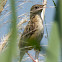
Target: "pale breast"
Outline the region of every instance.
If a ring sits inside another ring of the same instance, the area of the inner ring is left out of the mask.
[[[43,28],[43,22],[41,17],[39,16],[41,15],[36,15],[32,20],[35,24],[36,28],[39,28],[37,29],[42,30]]]
[[[34,25],[36,30],[34,34],[32,34],[31,39],[36,39],[40,41],[41,41],[41,40],[43,36],[44,29],[43,28],[43,22],[40,16],[38,15],[36,15],[32,20],[32,22],[36,25]]]

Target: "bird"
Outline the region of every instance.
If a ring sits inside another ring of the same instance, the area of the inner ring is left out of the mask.
[[[19,42],[20,56],[20,62],[21,62],[22,59],[25,53],[27,53],[29,55],[28,51],[34,49],[35,51],[35,58],[34,62],[39,62],[38,59],[39,53],[41,50],[40,41],[42,40],[44,32],[43,19],[42,21],[41,13],[43,9],[44,5],[36,4],[32,6],[30,10],[30,20],[26,26],[22,34]]]

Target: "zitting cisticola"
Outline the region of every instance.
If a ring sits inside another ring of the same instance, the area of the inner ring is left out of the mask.
[[[34,47],[35,53],[35,59],[38,60],[39,51],[41,50],[40,46],[40,42],[42,39],[44,31],[43,22],[42,18],[41,17],[41,13],[43,9],[43,6],[45,5],[41,5],[38,4],[34,5],[31,7],[30,14],[30,20],[27,25],[26,28],[25,28],[20,40],[19,44],[20,52],[20,61],[22,59],[25,53],[29,50],[33,49]]]

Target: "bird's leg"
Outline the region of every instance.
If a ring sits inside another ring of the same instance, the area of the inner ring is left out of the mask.
[[[34,62],[36,62],[31,55],[27,52],[26,52],[33,61]]]
[[[38,62],[39,62],[38,59],[39,55],[39,51],[37,49],[35,52],[35,61]]]

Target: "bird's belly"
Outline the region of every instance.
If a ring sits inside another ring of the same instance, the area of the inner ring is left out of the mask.
[[[33,33],[31,37],[30,37],[28,41],[28,45],[33,46],[40,46],[40,42],[43,36],[43,30],[44,32],[43,27],[44,26],[38,26],[38,29],[34,32],[36,33]]]
[[[43,28],[38,28],[36,32],[30,37],[30,41],[31,39],[34,40],[36,41],[34,42],[38,41],[36,42],[40,42],[43,36],[43,30],[44,32]]]
[[[27,39],[24,39],[25,43],[24,41],[22,46],[27,50],[31,50],[32,48],[37,49],[41,50],[40,49],[40,42],[43,36],[43,30],[44,32],[43,28],[43,25],[39,23],[38,25],[36,24],[38,26],[36,30],[30,37],[28,35]]]
[[[31,46],[36,50],[41,50],[40,41],[41,41],[43,36],[43,32],[41,31],[36,31],[30,38],[28,41],[28,42],[27,46]],[[31,48],[30,49],[31,51]]]

